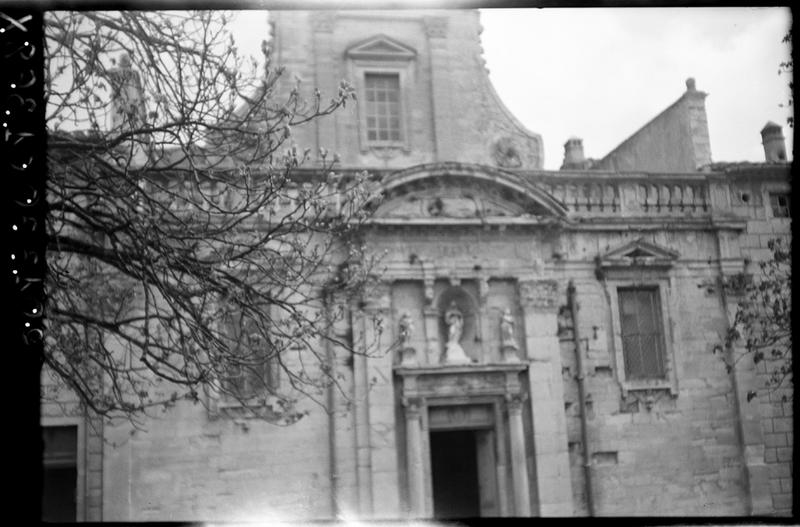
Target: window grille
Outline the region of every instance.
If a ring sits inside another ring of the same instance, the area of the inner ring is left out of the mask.
[[[388,144],[399,143],[401,139],[400,108],[400,83],[398,74],[381,74],[365,73],[366,131],[367,141],[371,143],[383,143]]]
[[[229,339],[229,348],[228,367],[223,381],[226,392],[242,399],[246,399],[264,395],[278,389],[278,366],[274,357],[270,356],[272,350],[265,332],[252,318],[239,314],[228,316],[226,322]]]
[[[631,380],[642,379],[664,379],[666,375],[665,360],[665,346],[661,315],[659,293],[657,288],[632,288],[618,290],[620,315],[620,325],[621,329],[626,378]]]
[[[790,211],[790,197],[788,193],[770,193],[770,202],[773,217],[787,218],[791,216]]]

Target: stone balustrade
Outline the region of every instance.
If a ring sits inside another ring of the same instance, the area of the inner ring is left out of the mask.
[[[585,173],[579,174],[543,173],[533,176],[534,180],[539,180],[552,195],[566,206],[570,213],[579,216],[631,216],[646,215],[705,216],[711,214],[711,206],[708,180],[704,175],[684,174],[679,175],[667,174],[617,174],[613,175]]]

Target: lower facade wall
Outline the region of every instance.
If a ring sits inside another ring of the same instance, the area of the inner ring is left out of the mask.
[[[698,280],[690,278],[676,283],[682,294],[679,309],[694,302],[694,309],[682,312],[693,321],[676,320],[675,327],[685,322],[686,331],[672,331],[679,389],[676,398],[665,392],[655,394],[652,408],[648,410],[644,404],[628,405],[616,377],[613,355],[603,341],[608,335],[608,308],[599,283],[589,279],[575,282],[580,306],[579,321],[586,373],[587,420],[595,515],[665,515],[742,515],[747,513],[741,443],[737,433],[737,417],[730,379],[722,362],[709,351],[716,342],[716,328],[723,324],[717,299],[704,297],[694,284]],[[565,402],[576,514],[588,514],[584,470],[584,447],[581,443],[580,414],[572,320],[562,316],[561,351],[564,368]]]
[[[285,427],[255,420],[238,420],[223,418],[208,420],[203,408],[180,404],[159,420],[149,422],[147,431],[131,431],[129,426],[107,427],[106,439],[112,442],[105,457],[104,521],[227,521],[288,520],[330,517],[330,483],[328,463],[327,420],[325,413],[320,407],[296,424]],[[347,451],[339,451],[339,457],[347,457]]]

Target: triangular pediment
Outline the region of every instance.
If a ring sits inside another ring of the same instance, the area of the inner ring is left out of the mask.
[[[606,253],[600,257],[601,265],[605,267],[616,266],[672,266],[675,261],[679,258],[679,253],[675,251],[644,240],[640,238]]]
[[[346,51],[346,55],[351,58],[377,60],[408,60],[413,59],[416,55],[416,51],[412,48],[383,35],[378,35],[359,43],[351,47]]]

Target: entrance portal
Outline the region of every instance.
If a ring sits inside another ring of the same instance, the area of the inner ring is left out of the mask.
[[[475,431],[471,430],[431,432],[430,438],[434,517],[440,518],[480,517],[478,469]]]
[[[497,500],[495,447],[493,439],[494,431],[485,429],[450,431],[430,431],[430,442],[433,506],[433,514],[435,518],[457,518],[487,516],[498,516],[499,512]]]

